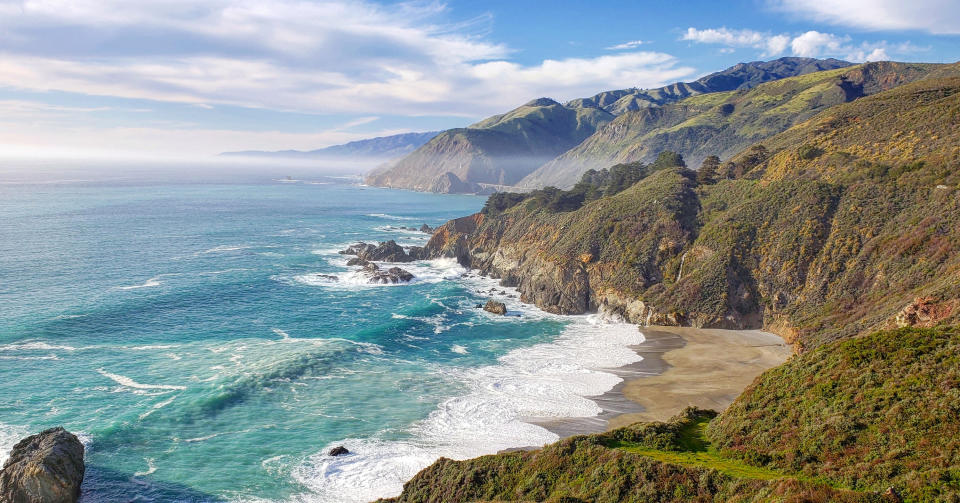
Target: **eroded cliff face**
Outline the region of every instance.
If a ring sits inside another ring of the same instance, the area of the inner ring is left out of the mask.
[[[851,186],[814,180],[727,180],[715,185],[698,186],[690,171],[678,168],[657,172],[619,194],[594,201],[575,211],[556,212],[527,208],[524,202],[498,215],[477,214],[451,221],[437,229],[426,248],[426,257],[447,256],[519,290],[522,299],[552,313],[575,314],[597,312],[642,325],[678,325],[713,328],[764,329],[777,333],[801,349],[888,326],[927,325],[957,319],[960,284],[956,275],[960,267],[960,228],[951,224],[960,212],[960,199],[942,189],[927,189],[892,189],[864,182]]]

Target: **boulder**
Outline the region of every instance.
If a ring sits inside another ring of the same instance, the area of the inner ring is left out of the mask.
[[[367,260],[359,257],[355,257],[350,259],[347,261],[347,266],[366,266],[370,262]]]
[[[77,437],[59,426],[28,437],[17,443],[12,450],[0,474],[0,501],[11,503],[73,503],[78,500],[84,475],[84,447]]]
[[[396,267],[392,267],[384,271],[378,271],[372,275],[369,281],[370,283],[381,284],[394,284],[404,282],[408,282],[414,279],[414,275],[403,269]]]
[[[343,455],[350,454],[349,450],[343,446],[338,446],[331,449],[328,454],[331,456],[339,456]]]
[[[397,244],[393,239],[385,242],[381,242],[378,246],[365,250],[357,255],[359,258],[371,261],[400,262],[410,262],[414,260],[408,256],[401,246]]]
[[[491,299],[484,305],[483,309],[494,314],[505,315],[507,311],[505,304]]]
[[[433,229],[428,225],[424,223],[419,229],[420,231],[426,233],[431,234],[433,233]]]

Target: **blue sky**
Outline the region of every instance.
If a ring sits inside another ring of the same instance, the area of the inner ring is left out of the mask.
[[[204,157],[228,150],[312,149],[366,137],[462,126],[544,95],[563,101],[610,89],[657,86],[680,80],[686,81],[740,62],[787,56],[835,57],[852,61],[881,60],[952,62],[960,60],[960,2],[953,0],[755,0],[735,2],[525,1],[402,2],[279,0],[156,0],[0,0],[0,156],[89,156]]]

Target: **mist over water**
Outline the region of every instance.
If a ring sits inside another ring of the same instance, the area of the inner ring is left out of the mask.
[[[14,183],[0,184],[0,458],[23,435],[58,424],[80,434],[88,447],[84,501],[115,501],[138,496],[140,501],[364,501],[397,493],[403,481],[440,456],[469,457],[507,447],[547,443],[557,437],[544,429],[522,422],[522,418],[597,414],[597,406],[582,397],[599,394],[616,384],[618,377],[592,369],[619,366],[638,358],[624,346],[641,340],[636,328],[601,324],[589,317],[556,317],[522,304],[491,280],[476,277],[449,259],[401,265],[417,277],[410,285],[366,285],[336,252],[352,242],[394,239],[403,245],[423,245],[428,235],[400,227],[434,226],[482,207],[482,197],[435,195],[356,186],[347,179],[296,173],[281,176],[242,169],[230,183],[220,174],[184,175],[163,171],[144,182],[77,170],[87,178],[30,177],[24,171]],[[474,308],[492,293],[520,316],[498,317]],[[325,454],[330,447],[343,444],[354,454],[333,459]]]

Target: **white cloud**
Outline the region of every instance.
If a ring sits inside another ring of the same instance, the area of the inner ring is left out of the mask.
[[[797,14],[809,19],[833,24],[873,30],[916,30],[925,31],[935,34],[960,34],[960,3],[955,0],[912,0],[908,2],[903,0],[768,0],[769,4],[775,9]]]
[[[188,104],[200,110],[220,109],[223,105],[318,114],[340,114],[358,117],[321,134],[286,134],[278,121],[275,133],[234,132],[229,124],[164,123],[145,117],[142,128],[121,127],[106,116],[98,117],[99,130],[75,111],[71,128],[65,111],[43,125],[57,134],[47,134],[39,127],[6,130],[0,140],[8,146],[32,144],[25,132],[59,145],[132,145],[146,149],[154,142],[159,150],[219,152],[234,149],[314,148],[374,134],[367,125],[382,114],[460,117],[470,120],[504,111],[541,95],[563,100],[590,95],[603,90],[630,87],[655,87],[691,76],[696,72],[665,53],[633,50],[640,41],[629,42],[622,52],[591,58],[548,59],[522,64],[511,60],[512,49],[489,39],[491,19],[488,15],[457,22],[443,3],[428,0],[381,4],[366,0],[152,0],[148,2],[123,0],[0,0],[0,87],[29,93],[56,91],[109,97]],[[185,141],[190,147],[172,147],[174,141]],[[362,134],[346,133],[358,129],[369,131]]]
[[[720,44],[730,47],[748,47],[763,50],[763,56],[775,56],[783,53],[789,43],[789,37],[782,35],[778,35],[746,29],[729,29],[725,27],[705,29],[698,29],[691,27],[682,35],[681,40],[690,41],[699,43]]]
[[[797,35],[764,33],[746,29],[739,30],[726,28],[698,29],[690,27],[680,39],[699,43],[720,44],[726,48],[744,47],[762,50],[761,56],[773,56],[782,54],[789,49],[791,55],[802,57],[836,57],[854,62],[890,60],[890,53],[907,54],[929,49],[920,47],[907,42],[896,44],[890,44],[885,41],[872,43],[864,42],[858,45],[853,44],[850,36],[843,36],[811,30]]]
[[[625,50],[634,49],[645,43],[641,40],[636,40],[632,41],[629,41],[619,44],[611,46],[606,48],[608,50]]]
[[[446,7],[438,3],[420,2],[381,6],[363,1],[239,0],[129,2],[125,0],[0,0],[0,31],[10,36],[0,40],[0,85],[29,90],[50,90],[187,103],[198,106],[229,105],[327,113],[453,114],[472,117],[498,112],[541,95],[567,100],[612,88],[660,85],[693,74],[693,69],[679,66],[673,57],[655,52],[631,52],[588,59],[545,60],[540,63],[524,65],[509,61],[511,49],[483,38],[485,17],[457,24],[445,23]],[[47,40],[50,28],[66,28],[79,35],[78,40]],[[96,41],[96,50],[83,46],[86,38]]]
[[[790,46],[794,55],[802,57],[816,57],[822,54],[837,54],[843,51],[844,44],[850,41],[850,37],[839,37],[835,35],[811,30],[804,33],[792,39]]]

